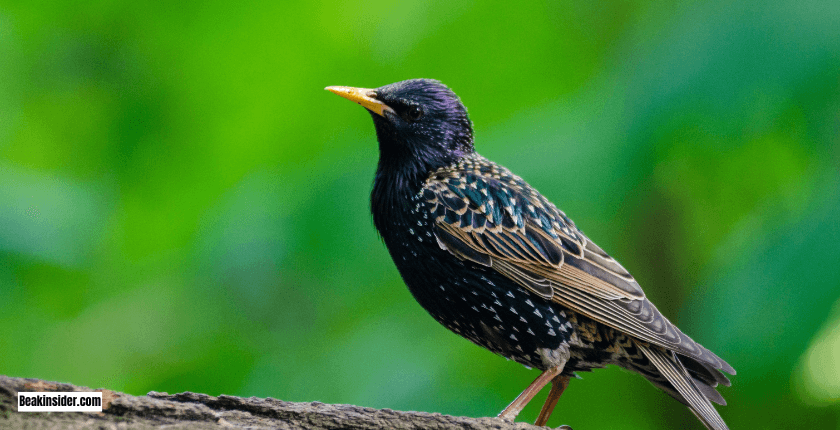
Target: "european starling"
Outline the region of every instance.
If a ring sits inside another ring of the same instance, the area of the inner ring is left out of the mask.
[[[362,105],[371,113],[376,131],[380,155],[371,196],[372,219],[406,285],[419,304],[442,325],[480,346],[522,364],[542,370],[542,374],[498,415],[511,422],[530,400],[550,381],[553,386],[535,424],[544,426],[570,378],[578,372],[613,364],[638,373],[688,407],[709,429],[721,430],[728,428],[711,403],[726,404],[714,386],[731,384],[721,371],[734,375],[734,369],[719,357],[684,334],[655,308],[629,273],[576,227],[572,220],[521,178],[474,151],[472,125],[462,101],[446,86],[435,80],[415,79],[375,88],[327,87],[329,91]]]

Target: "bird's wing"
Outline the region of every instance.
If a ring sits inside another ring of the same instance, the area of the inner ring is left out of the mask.
[[[456,168],[443,168],[431,175],[420,193],[436,222],[438,244],[460,259],[491,267],[530,291],[639,339],[669,349],[732,374],[734,369],[713,353],[692,340],[666,319],[646,297],[637,282],[621,265],[588,239],[563,213],[521,179],[502,167],[481,158],[462,161]]]

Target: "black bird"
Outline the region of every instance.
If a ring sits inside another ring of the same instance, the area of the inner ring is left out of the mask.
[[[327,90],[360,104],[371,112],[376,130],[380,155],[371,197],[371,208],[375,225],[408,288],[421,306],[446,328],[493,352],[544,372],[498,416],[511,422],[532,398],[551,381],[553,386],[535,424],[544,426],[572,375],[613,364],[638,373],[685,405],[710,429],[728,429],[711,403],[726,404],[714,386],[731,384],[721,370],[734,375],[734,369],[719,357],[684,334],[656,309],[630,274],[591,240],[559,209],[518,176],[474,152],[472,124],[461,101],[448,87],[435,80],[415,79],[371,89],[327,86]]]

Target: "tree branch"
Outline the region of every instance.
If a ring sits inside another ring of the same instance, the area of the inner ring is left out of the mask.
[[[380,410],[350,405],[333,405],[316,402],[308,403],[287,402],[270,398],[244,398],[222,395],[217,397],[189,392],[171,395],[152,391],[145,396],[134,396],[105,389],[93,390],[68,384],[49,382],[36,379],[12,378],[0,375],[0,427],[6,428],[115,429],[149,429],[164,426],[169,429],[215,429],[222,428],[245,429],[333,429],[337,428],[367,430],[387,428],[427,430],[461,429],[476,430],[525,430],[538,428],[525,423],[508,423],[496,418],[471,418],[419,412],[404,412],[385,409]],[[103,413],[17,413],[17,393],[22,391],[103,391]]]

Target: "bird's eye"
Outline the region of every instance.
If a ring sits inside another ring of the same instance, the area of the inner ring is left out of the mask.
[[[418,105],[410,105],[406,113],[406,115],[410,121],[415,121],[422,117],[424,113],[422,107]]]

